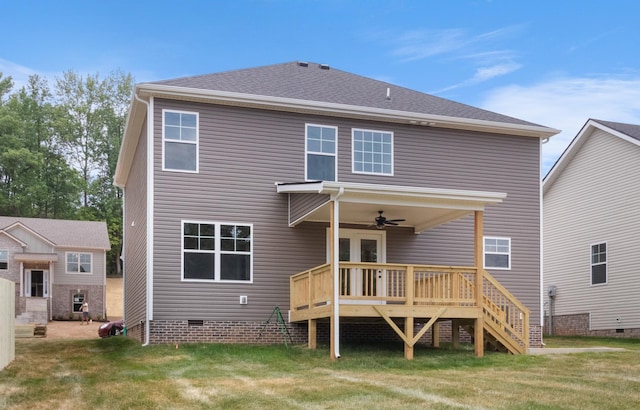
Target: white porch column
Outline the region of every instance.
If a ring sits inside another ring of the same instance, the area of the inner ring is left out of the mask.
[[[20,292],[20,297],[24,297],[24,263],[22,262],[21,261],[19,266]]]
[[[334,302],[333,307],[333,314],[332,329],[334,344],[331,354],[331,358],[334,359],[340,358],[339,340],[340,320],[340,279],[339,256],[339,199],[344,192],[344,188],[340,188],[340,191],[332,198],[333,202],[330,225],[331,226],[332,240],[332,259],[333,277],[334,281],[333,288],[334,293],[333,298]]]

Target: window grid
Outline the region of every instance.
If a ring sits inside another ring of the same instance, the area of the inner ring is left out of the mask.
[[[607,243],[605,242],[591,245],[591,285],[599,285],[606,284],[608,280],[607,267]]]
[[[510,238],[490,237],[484,237],[484,250],[483,254],[484,258],[484,267],[494,269],[511,270],[511,242]]]
[[[182,226],[183,245],[182,256],[182,279],[186,281],[216,281],[252,282],[252,224],[235,224],[211,222],[205,222],[183,221]]]
[[[354,173],[393,175],[393,133],[381,131],[354,129],[352,132],[352,154],[353,156],[352,169]]]
[[[337,127],[312,124],[306,124],[305,131],[305,176],[306,180],[314,180],[337,181]]]
[[[92,273],[92,254],[88,253],[78,253],[68,252],[66,255],[66,273]]]
[[[199,117],[198,113],[167,110],[163,110],[163,170],[177,171],[182,172],[198,172],[199,140],[198,136],[199,132],[198,125],[199,121]]]

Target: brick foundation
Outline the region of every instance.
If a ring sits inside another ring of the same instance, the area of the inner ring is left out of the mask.
[[[583,314],[565,315],[557,315],[553,316],[552,321],[553,330],[552,334],[559,336],[584,336],[605,337],[640,338],[640,328],[626,328],[616,329],[590,330],[590,320],[588,312]],[[545,327],[545,334],[549,335],[548,321]]]

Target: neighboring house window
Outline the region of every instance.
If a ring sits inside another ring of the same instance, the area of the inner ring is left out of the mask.
[[[488,237],[484,237],[484,268],[501,269],[510,269],[511,254],[510,238]]]
[[[306,179],[310,181],[336,181],[337,167],[337,127],[308,124],[306,126]]]
[[[7,270],[8,268],[8,251],[6,250],[0,250],[0,270]]]
[[[355,129],[352,132],[352,155],[353,161],[352,168],[354,173],[367,173],[389,175],[393,175],[393,133],[389,132]]]
[[[177,171],[198,172],[198,113],[163,110],[163,169]]]
[[[83,293],[73,293],[72,298],[72,312],[81,312],[82,306],[85,300],[85,294]]]
[[[92,273],[92,253],[74,253],[70,252],[66,254],[66,273]]]
[[[183,221],[182,227],[183,247],[183,280],[228,281],[252,281],[252,225],[232,224],[223,223]]]
[[[591,246],[591,285],[602,284],[607,284],[607,243],[600,243]]]

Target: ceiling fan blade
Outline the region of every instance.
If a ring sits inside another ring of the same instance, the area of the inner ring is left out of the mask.
[[[385,224],[386,225],[391,225],[396,226],[399,224],[393,221],[385,221],[384,225]]]
[[[387,220],[387,222],[403,222],[406,220],[404,219],[394,219],[390,220]]]

